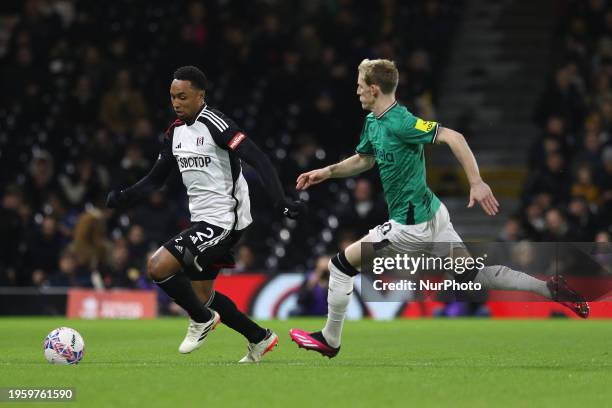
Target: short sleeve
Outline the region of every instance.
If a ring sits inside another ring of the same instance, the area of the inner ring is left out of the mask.
[[[357,154],[364,155],[374,155],[375,153],[368,136],[368,123],[367,118],[364,122],[360,136],[360,141],[358,145],[355,150]]]
[[[209,110],[203,110],[198,120],[207,126],[216,144],[223,149],[233,151],[237,149],[244,141],[247,137],[245,133],[238,127],[234,121],[217,111]]]
[[[409,144],[423,144],[434,143],[439,129],[439,123],[432,121],[425,121],[407,112],[405,116],[402,120],[396,131],[399,138],[403,141]]]

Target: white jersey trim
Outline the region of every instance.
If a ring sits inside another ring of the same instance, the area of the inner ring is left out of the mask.
[[[229,128],[229,125],[223,120],[212,112],[208,110],[204,109],[202,112],[200,117],[204,117],[206,119],[211,123],[221,132]]]

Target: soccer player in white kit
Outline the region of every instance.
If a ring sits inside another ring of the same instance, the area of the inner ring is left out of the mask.
[[[220,321],[248,338],[248,353],[239,362],[257,362],[278,343],[278,337],[274,332],[261,327],[239,311],[231,299],[214,289],[214,282],[221,268],[232,266],[234,259],[231,251],[245,229],[251,222],[249,191],[241,169],[241,159],[252,165],[265,182],[264,186],[277,209],[288,217],[296,219],[305,208],[302,202],[289,200],[284,194],[278,175],[268,158],[229,117],[205,104],[205,98],[208,81],[203,72],[190,65],[176,70],[170,89],[171,102],[178,118],[166,132],[158,159],[149,174],[134,185],[123,190],[109,192],[106,205],[111,208],[124,208],[133,204],[164,184],[172,169],[178,167],[188,195],[192,226],[171,239],[156,251],[148,262],[148,274],[174,301],[188,312],[190,321],[186,337],[179,347],[180,353],[190,353],[201,346],[210,332]]]

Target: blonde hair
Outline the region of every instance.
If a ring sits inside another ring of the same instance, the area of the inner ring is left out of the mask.
[[[379,59],[373,60],[365,59],[358,65],[358,71],[363,74],[364,81],[368,85],[378,85],[380,88],[383,94],[390,94],[396,91],[399,78],[399,72],[394,62],[386,59]]]
[[[70,249],[74,251],[80,265],[87,267],[96,267],[107,260],[108,252],[108,243],[106,237],[106,226],[101,211],[93,209],[87,211],[80,216],[75,227],[73,238]]]

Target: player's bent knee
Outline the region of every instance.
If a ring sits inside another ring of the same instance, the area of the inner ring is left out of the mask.
[[[160,272],[158,267],[159,263],[159,261],[157,255],[154,255],[148,260],[147,265],[147,274],[150,279],[155,280],[160,280],[159,272]]]
[[[177,272],[168,266],[166,261],[164,263],[164,255],[160,251],[156,251],[147,262],[147,273],[150,278],[156,281],[159,281],[167,278]]]

